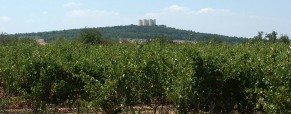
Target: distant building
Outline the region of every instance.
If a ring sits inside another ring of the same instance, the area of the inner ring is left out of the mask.
[[[143,26],[143,20],[139,20],[139,26]]]
[[[148,19],[144,19],[143,22],[144,27],[145,26],[149,26],[149,20]]]
[[[154,19],[150,19],[149,22],[149,26],[153,26],[156,25],[156,20]]]
[[[138,21],[140,27],[141,26],[155,26],[156,24],[156,19],[142,19]]]

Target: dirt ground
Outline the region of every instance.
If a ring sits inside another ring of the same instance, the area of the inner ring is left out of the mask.
[[[0,107],[0,114],[29,114],[33,113],[33,110],[27,107],[25,103],[18,103],[20,102],[15,103],[11,102],[9,106],[4,109]],[[63,108],[49,108],[43,111],[38,112],[40,113],[53,114],[57,113],[58,114],[76,114],[78,111],[78,109],[76,108],[71,108],[65,107]],[[149,108],[151,107],[141,106],[137,106],[133,107],[136,114],[153,114],[153,109]],[[157,114],[175,114],[175,111],[171,110],[174,109],[170,106],[165,106],[163,107],[159,107],[157,110]],[[106,113],[100,110],[97,110],[84,108],[80,108],[79,110],[79,113],[86,114],[104,114]],[[0,87],[0,98],[1,100],[5,99],[3,87]],[[128,108],[127,108],[123,110],[121,114],[131,114],[131,110]]]
[[[77,114],[77,112],[78,112],[76,108],[71,109],[67,108],[58,108],[57,110],[52,108],[44,111],[38,112],[38,113],[55,114]],[[33,110],[29,109],[10,109],[6,110],[0,111],[0,114],[28,114],[33,113]],[[153,114],[153,110],[151,109],[146,108],[142,109],[141,107],[134,107],[135,113],[138,114]],[[85,109],[81,109],[80,108],[79,113],[84,114],[105,114],[105,112],[98,110],[91,110]],[[175,114],[175,111],[171,110],[167,110],[161,111],[157,110],[157,114]],[[124,110],[121,114],[131,114],[133,113],[129,110]]]

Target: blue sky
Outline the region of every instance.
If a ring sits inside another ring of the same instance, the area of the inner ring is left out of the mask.
[[[38,32],[45,31],[59,30],[89,27],[98,27],[124,25],[134,24],[138,24],[138,19],[149,18],[157,19],[157,24],[163,24],[172,27],[199,32],[212,33],[224,35],[244,37],[252,37],[256,35],[258,31],[270,32],[274,30],[281,34],[291,35],[291,0],[184,0],[177,1],[179,0],[0,0],[0,32],[13,33]]]

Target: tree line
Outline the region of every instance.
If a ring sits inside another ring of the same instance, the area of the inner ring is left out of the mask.
[[[193,31],[177,29],[169,27],[164,26],[166,25],[152,26],[143,26],[130,25],[126,26],[103,27],[96,28],[102,34],[102,38],[105,39],[149,39],[153,38],[157,36],[164,36],[169,39],[172,40],[181,40],[202,41],[208,41],[212,39],[213,38],[218,38],[226,42],[231,43],[239,43],[244,42],[245,38],[232,37],[228,36],[214,34],[202,33]],[[60,38],[73,39],[78,38],[82,29],[71,29],[73,30],[53,31],[49,32],[27,33],[19,34],[15,34],[15,36],[22,37],[28,37],[37,39],[41,38],[46,40],[47,41],[51,41],[56,38]]]
[[[288,44],[289,44],[290,40],[288,36],[289,35],[283,34],[282,33],[280,37],[278,37],[278,33],[275,31],[270,32],[272,33],[265,33],[265,35],[263,31],[261,31],[257,33],[259,34],[252,39],[250,40],[255,41],[263,41],[267,42],[266,41],[274,43],[277,42],[282,42]]]

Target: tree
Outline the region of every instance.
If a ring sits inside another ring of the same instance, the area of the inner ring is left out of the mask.
[[[279,40],[284,43],[289,44],[290,41],[288,36],[285,34],[286,35],[281,35],[281,38],[280,36]]]
[[[253,38],[256,40],[260,40],[259,41],[263,39],[263,35],[264,33],[265,32],[261,31],[257,33],[259,34]]]
[[[271,32],[273,33],[266,34],[266,38],[268,38],[268,40],[274,43],[275,41],[276,43],[277,37],[277,32],[273,31]]]
[[[209,38],[209,42],[217,44],[223,43],[224,42],[223,39],[218,36],[216,36],[212,37],[210,40]]]
[[[87,44],[100,44],[101,42],[101,38],[102,36],[100,32],[95,28],[85,28],[81,30],[80,34],[81,42]]]

